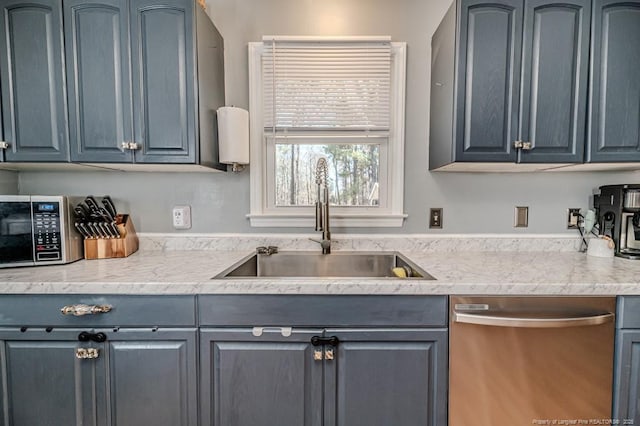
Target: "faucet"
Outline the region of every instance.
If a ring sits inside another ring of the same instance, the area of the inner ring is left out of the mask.
[[[317,200],[315,206],[315,231],[322,231],[322,240],[310,239],[313,241],[318,242],[321,246],[323,254],[330,254],[331,250],[331,238],[329,220],[329,192],[327,184],[328,172],[328,168],[326,158],[322,157],[317,161],[316,170]]]

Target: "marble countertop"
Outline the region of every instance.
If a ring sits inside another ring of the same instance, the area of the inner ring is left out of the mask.
[[[517,251],[487,252],[483,251],[447,252],[399,251],[418,266],[434,276],[437,280],[380,278],[368,279],[336,278],[253,278],[210,279],[230,266],[251,254],[248,250],[215,251],[211,250],[141,251],[123,259],[83,260],[67,265],[0,269],[0,293],[95,293],[118,294],[370,294],[489,294],[512,295],[607,295],[640,294],[640,261],[612,258],[587,257],[584,253],[572,252]]]

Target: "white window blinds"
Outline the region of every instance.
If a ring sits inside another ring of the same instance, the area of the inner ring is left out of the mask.
[[[265,40],[262,61],[264,126],[269,129],[330,130],[388,130],[390,121],[391,46],[389,41],[317,41]]]

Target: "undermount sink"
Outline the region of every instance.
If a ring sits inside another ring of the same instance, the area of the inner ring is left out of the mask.
[[[434,280],[435,278],[425,272],[399,253],[393,252],[340,252],[329,254],[324,254],[312,252],[280,252],[273,254],[254,254],[244,259],[217,275],[213,279],[228,278],[273,277],[315,277],[319,278],[336,277],[367,278],[382,278],[386,277],[400,279],[392,272],[393,268],[402,268],[406,271],[407,277],[401,279],[410,279],[414,278]]]

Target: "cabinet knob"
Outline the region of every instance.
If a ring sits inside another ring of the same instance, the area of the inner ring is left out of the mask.
[[[333,349],[327,349],[329,350],[325,350],[325,352],[324,356],[326,360],[333,360],[334,358],[334,353]]]
[[[323,360],[323,352],[320,350],[314,350],[313,357],[313,358],[315,361],[319,361]]]
[[[95,305],[78,304],[74,305],[68,305],[61,308],[61,313],[64,315],[72,315],[76,316],[91,315],[110,312],[112,309],[112,305]]]
[[[96,348],[77,348],[75,354],[76,358],[81,359],[95,359],[99,357],[99,350]]]
[[[0,141],[0,149],[7,149],[11,146],[10,145],[8,142],[4,141]]]

